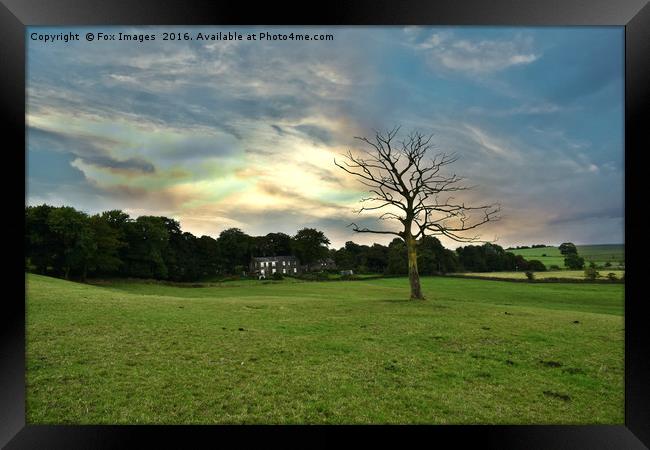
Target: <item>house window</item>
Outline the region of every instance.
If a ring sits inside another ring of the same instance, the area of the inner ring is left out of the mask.
[[[283,266],[286,266],[286,261],[283,260],[282,263]]]
[[[276,269],[274,269],[276,268],[272,269],[272,273],[275,274],[276,273]]]
[[[286,274],[286,269],[283,268],[282,271],[283,274]]]
[[[272,263],[273,268],[274,267],[276,266],[276,262],[274,260]]]
[[[296,267],[295,269],[294,267],[293,272],[296,273],[297,271]]]

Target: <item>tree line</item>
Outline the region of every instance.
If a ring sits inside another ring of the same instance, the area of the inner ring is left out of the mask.
[[[206,235],[197,238],[191,233],[182,231],[178,221],[162,216],[140,216],[134,219],[121,210],[112,210],[93,215],[89,215],[72,207],[44,205],[25,207],[25,264],[27,270],[65,278],[75,278],[84,280],[88,277],[114,276],[158,279],[176,281],[195,281],[209,277],[239,274],[247,270],[251,257],[290,255],[296,256],[302,265],[309,265],[331,257],[339,270],[350,269],[358,273],[370,273],[400,275],[408,273],[407,247],[404,241],[398,238],[387,244],[362,245],[349,241],[340,249],[328,249],[330,242],[323,232],[312,228],[303,228],[291,236],[284,233],[270,233],[264,236],[250,236],[237,227],[223,230],[216,239]],[[469,271],[546,270],[540,261],[528,261],[494,244],[470,245],[452,251],[443,247],[437,237],[425,236],[418,241],[418,266],[422,274],[429,275],[463,271]]]
[[[238,274],[246,270],[252,256],[294,255],[304,264],[311,264],[327,256],[329,240],[320,231],[310,228],[299,230],[293,237],[283,233],[270,233],[265,236],[250,236],[238,228],[230,228],[222,231],[217,239],[204,235],[198,238],[191,233],[182,231],[178,221],[162,216],[141,216],[134,219],[121,210],[112,210],[93,215],[89,215],[70,207],[56,207],[45,205],[27,206],[25,210],[25,258],[26,268],[42,274],[50,274],[68,279],[72,277],[83,279],[93,276],[115,276],[159,279],[177,281],[195,281],[209,276]]]

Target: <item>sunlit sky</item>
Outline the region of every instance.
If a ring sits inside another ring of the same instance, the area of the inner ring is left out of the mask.
[[[27,204],[70,205],[89,213],[119,208],[133,215],[164,215],[179,220],[184,231],[216,237],[225,228],[237,227],[254,236],[280,231],[291,235],[304,226],[321,229],[337,249],[347,241],[389,243],[391,236],[356,234],[347,225],[353,221],[365,227],[386,227],[371,213],[355,214],[366,188],[334,165],[333,158],[349,149],[364,148],[354,136],[374,136],[374,131],[394,128],[433,133],[437,151],[454,152],[461,158],[449,169],[478,187],[458,198],[470,203],[500,202],[502,219],[479,230],[482,237],[503,246],[572,241],[578,244],[621,243],[624,239],[624,114],[624,31],[622,27],[525,28],[483,27],[240,27],[109,27],[27,28]],[[181,32],[322,33],[333,34],[334,41],[161,41],[163,31]],[[155,42],[86,42],[84,34],[96,32],[158,33]],[[81,42],[51,43],[29,40],[30,34],[71,32],[80,33]],[[451,249],[459,244],[441,239]]]

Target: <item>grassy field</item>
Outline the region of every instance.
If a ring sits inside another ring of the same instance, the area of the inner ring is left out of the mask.
[[[624,423],[623,285],[536,284],[439,277],[423,278],[424,302],[408,302],[408,281],[402,278],[339,282],[257,281],[228,282],[207,287],[182,287],[130,281],[85,285],[31,274],[27,276],[27,423],[32,424],[71,424],[362,423],[501,424],[558,423],[567,424]]]
[[[535,272],[535,279],[546,279],[553,278],[573,280],[585,280],[585,275],[584,270],[553,270],[555,271]],[[525,272],[520,271],[516,272],[472,272],[458,273],[453,275],[492,278],[515,279],[527,279]],[[599,271],[600,277],[597,279],[602,280],[607,279],[607,275],[610,273],[614,273],[619,280],[625,273],[623,270],[615,270],[603,269]]]
[[[612,269],[621,268],[624,264],[624,244],[606,244],[604,245],[594,245],[576,246],[578,250],[578,254],[586,259],[585,261],[596,263],[599,267],[608,262],[612,265]],[[520,249],[508,250],[515,254],[524,256],[527,259],[535,259],[539,260],[549,268],[552,265],[556,265],[561,268],[564,268],[564,258],[557,247],[545,247],[543,248]]]

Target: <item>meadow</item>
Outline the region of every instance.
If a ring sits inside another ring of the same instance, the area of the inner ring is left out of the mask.
[[[598,266],[603,266],[607,263],[610,263],[612,269],[618,269],[624,267],[624,244],[603,244],[601,245],[577,245],[578,254],[585,258],[585,262],[593,262]],[[529,260],[532,259],[540,260],[548,269],[552,264],[564,269],[564,257],[557,247],[543,247],[541,248],[519,249],[508,250],[516,255],[520,255]],[[602,269],[607,271],[607,268]]]
[[[549,271],[535,272],[534,276],[536,280],[554,279],[577,280],[585,280],[585,274],[584,270],[551,270]],[[514,272],[461,272],[453,274],[459,276],[466,276],[488,278],[515,279],[522,280],[527,280],[526,272],[520,271]],[[598,280],[607,280],[607,275],[612,272],[619,281],[624,276],[625,271],[615,269],[611,270],[607,269],[600,269]]]
[[[27,424],[294,424],[298,423],[557,424],[622,424],[624,420],[624,287],[620,284],[523,283],[444,277],[426,277],[421,280],[427,301],[408,301],[408,280],[401,278],[322,282],[250,280],[200,284],[174,285],[132,280],[97,282],[90,285],[30,274],[26,275]]]

